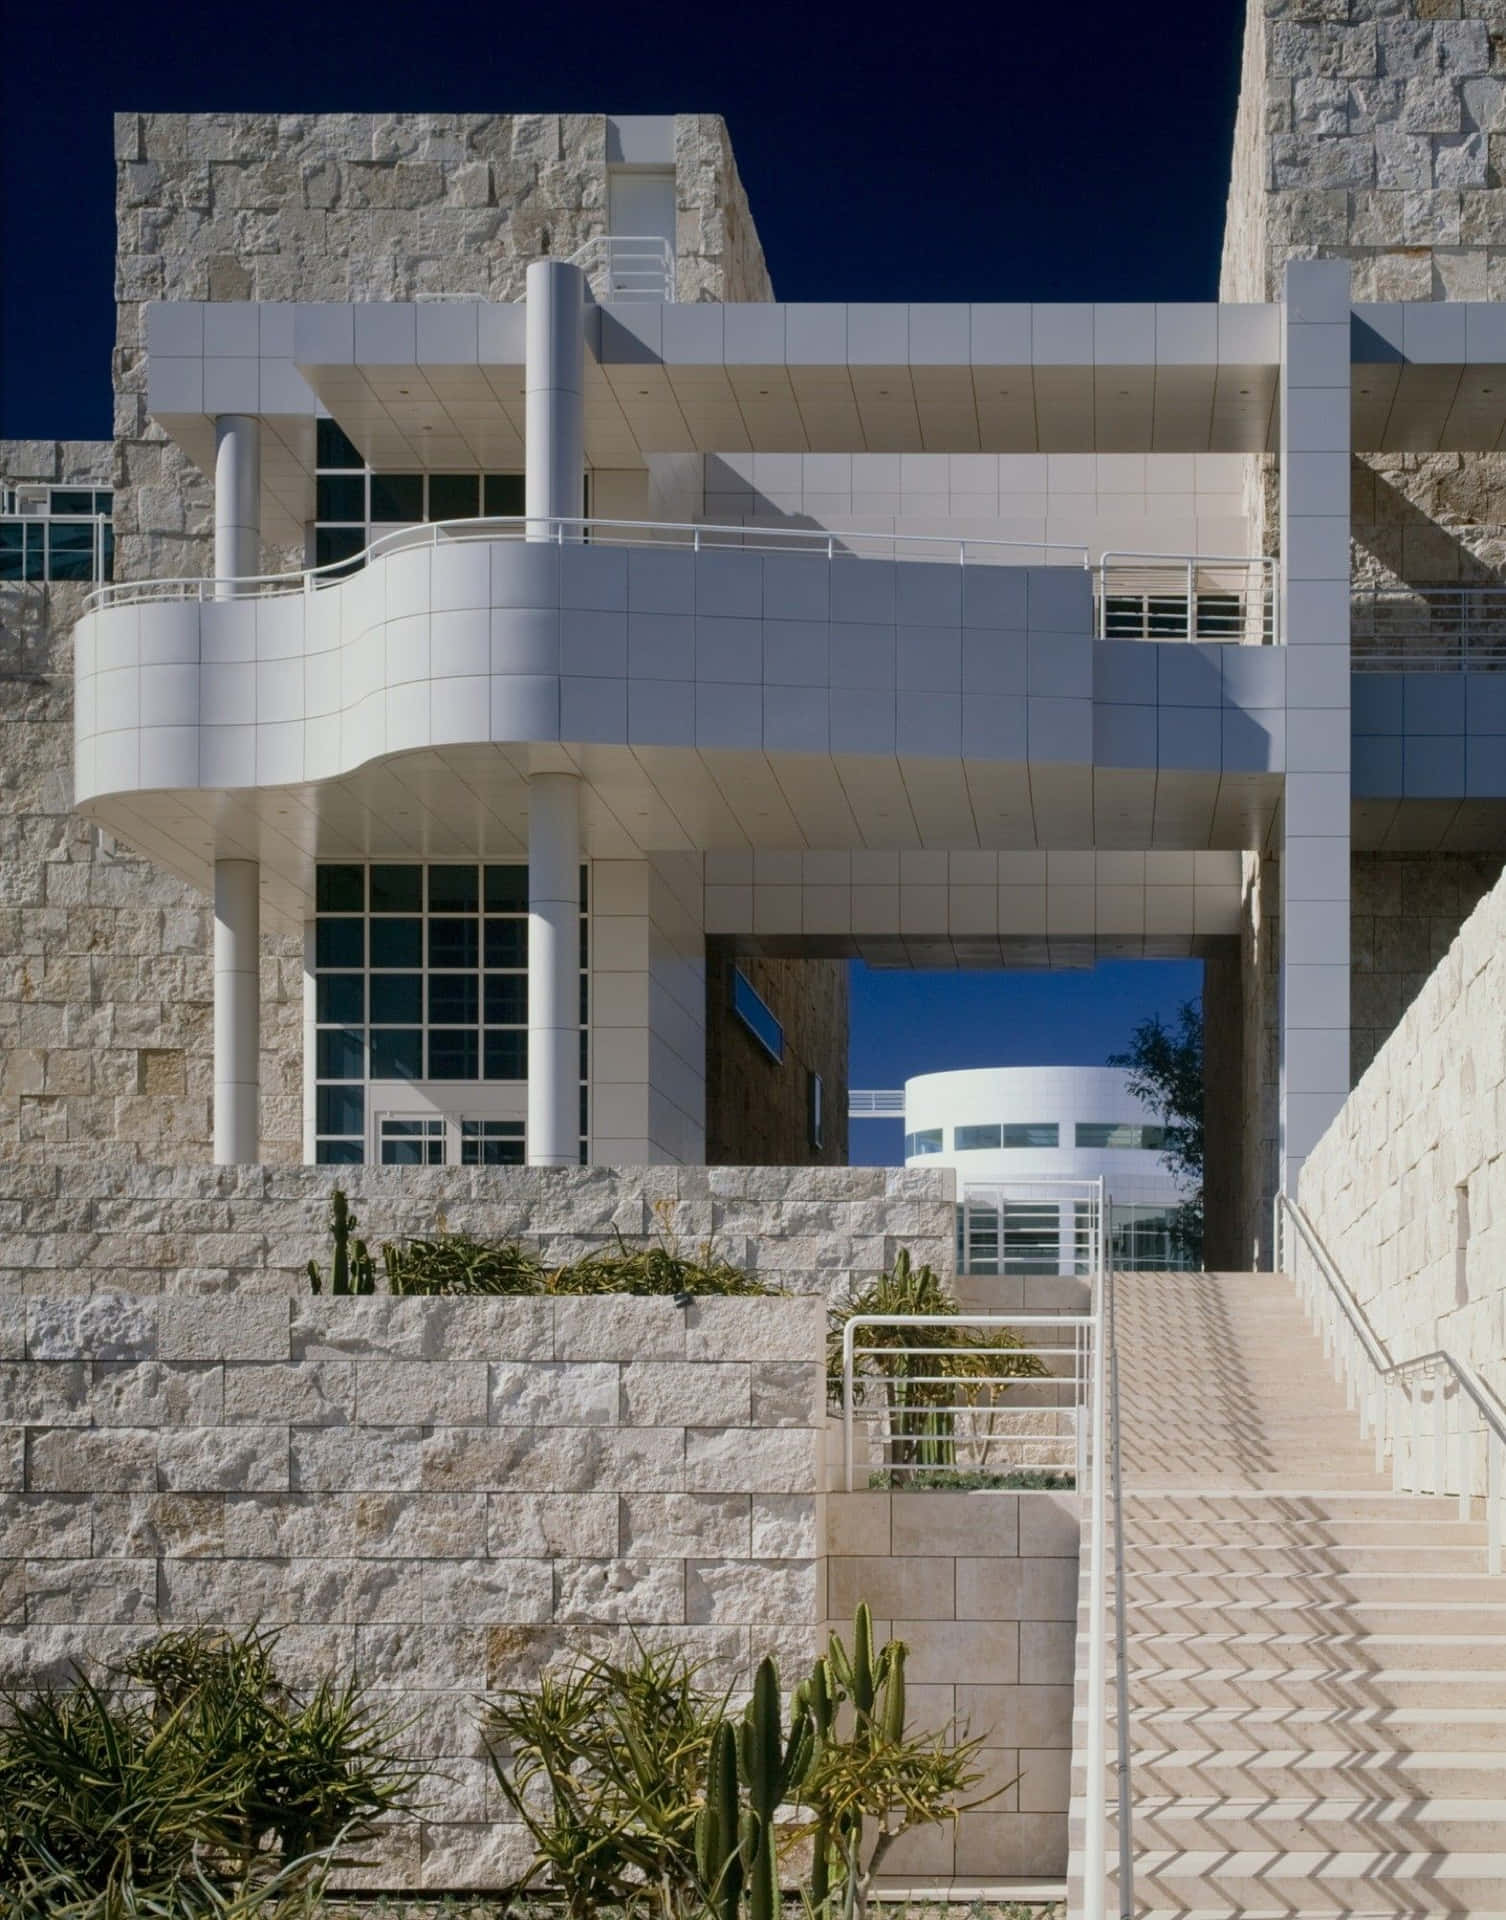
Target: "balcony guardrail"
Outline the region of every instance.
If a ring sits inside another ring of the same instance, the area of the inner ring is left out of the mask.
[[[849,1118],[904,1118],[905,1100],[904,1089],[887,1090],[849,1090],[848,1109]]]
[[[1482,584],[1465,586],[1405,586],[1357,589],[1351,595],[1352,665],[1358,671],[1506,671],[1506,586]]]
[[[1276,562],[1265,556],[1173,556],[1117,551],[1103,553],[1097,572],[1098,636],[1102,639],[1194,640],[1246,644],[1271,644],[1279,634]]]
[[[669,546],[701,552],[728,548],[747,552],[804,553],[823,558],[881,558],[968,566],[1075,567],[1091,574],[1095,598],[1094,631],[1102,637],[1219,640],[1243,644],[1274,631],[1273,589],[1266,593],[1260,620],[1248,608],[1251,589],[1240,602],[1244,614],[1215,613],[1222,590],[1207,585],[1241,567],[1263,569],[1268,563],[1199,557],[1105,555],[1095,566],[1087,547],[1073,543],[1000,541],[875,531],[792,528],[745,524],[675,523],[582,517],[470,518],[397,528],[378,537],[360,554],[319,567],[277,574],[223,578],[196,576],[114,583],[87,595],[83,610],[178,601],[203,602],[314,593],[344,581],[372,561],[412,549],[475,541],[533,540],[562,545],[596,543],[618,546]],[[1145,583],[1152,571],[1159,582],[1192,579],[1191,617],[1185,597],[1174,611],[1162,603],[1176,598],[1158,592],[1156,618],[1150,618]],[[1132,600],[1140,609],[1138,627],[1127,610]]]
[[[1106,1256],[1106,1207],[1103,1178],[1078,1180],[1046,1176],[1013,1178],[1003,1183],[969,1184],[964,1188],[959,1210],[961,1269],[970,1276],[1087,1276],[1101,1273]]]
[[[570,256],[570,263],[583,269],[596,299],[603,304],[639,301],[666,304],[676,301],[676,260],[673,246],[661,236],[597,235]]]

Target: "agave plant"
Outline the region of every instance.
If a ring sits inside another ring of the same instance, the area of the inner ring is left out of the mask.
[[[1011,1329],[994,1326],[985,1335],[963,1324],[914,1327],[878,1324],[864,1327],[854,1366],[856,1394],[869,1382],[883,1398],[887,1421],[889,1467],[910,1479],[915,1469],[950,1469],[957,1466],[956,1407],[977,1407],[984,1416],[996,1403],[1002,1380],[1044,1376],[1048,1370]],[[854,1315],[899,1319],[916,1314],[952,1318],[960,1313],[956,1299],[930,1265],[914,1265],[906,1249],[899,1252],[892,1268],[829,1310],[827,1352],[828,1394],[839,1405],[843,1390],[844,1330]]]

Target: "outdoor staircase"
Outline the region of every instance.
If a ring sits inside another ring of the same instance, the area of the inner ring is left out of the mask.
[[[1506,1579],[1487,1575],[1484,1523],[1460,1522],[1455,1499],[1392,1494],[1285,1277],[1259,1274],[1148,1274],[1117,1277],[1135,1913],[1151,1917],[1506,1915]],[[1080,1687],[1074,1759],[1072,1846],[1081,1850],[1085,1781]],[[1117,1862],[1115,1723],[1109,1728],[1109,1851]],[[1081,1913],[1081,1853],[1073,1854],[1072,1912]],[[1087,1656],[1086,1614],[1080,1618],[1079,1674]]]

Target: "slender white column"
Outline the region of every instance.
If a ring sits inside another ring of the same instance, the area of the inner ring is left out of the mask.
[[[307,920],[304,927],[303,970],[303,1013],[302,1156],[305,1165],[315,1164],[317,1124],[317,1016],[316,921]]]
[[[1289,261],[1285,275],[1280,458],[1281,578],[1286,677],[1286,767],[1281,868],[1281,1187],[1295,1196],[1300,1167],[1347,1099],[1350,1083],[1350,279],[1347,261]]]
[[[580,1010],[579,866],[580,862],[579,781],[573,774],[541,774],[532,777],[529,788],[529,915],[528,982],[529,1035],[526,1144],[528,1165],[571,1166],[579,1162]]]
[[[259,1158],[259,862],[240,859],[219,859],[215,865],[214,988],[214,1164],[254,1164]]]
[[[584,463],[584,334],[585,278],[581,270],[563,261],[547,259],[529,265],[526,283],[526,389],[525,500],[529,539],[553,538],[546,522],[552,518],[578,519],[583,513]]]
[[[229,582],[260,573],[260,503],[261,421],[245,415],[220,415],[215,418],[216,453],[215,474],[215,540],[214,563],[217,599],[236,598],[236,590]]]

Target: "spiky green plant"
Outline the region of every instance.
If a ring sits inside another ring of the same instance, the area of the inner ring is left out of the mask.
[[[797,1693],[787,1736],[782,1730],[778,1672],[772,1659],[766,1656],[757,1669],[752,1696],[737,1731],[738,1773],[747,1794],[749,1820],[741,1849],[750,1920],[774,1920],[781,1906],[777,1866],[776,1811],[799,1790],[810,1763],[815,1744],[809,1710]]]
[[[364,1240],[355,1237],[356,1217],[351,1213],[346,1193],[336,1185],[331,1194],[330,1227],[332,1250],[330,1292],[335,1295],[371,1295],[375,1290],[375,1265]],[[310,1258],[307,1269],[312,1292],[317,1295],[323,1291],[323,1274],[316,1261]]]

